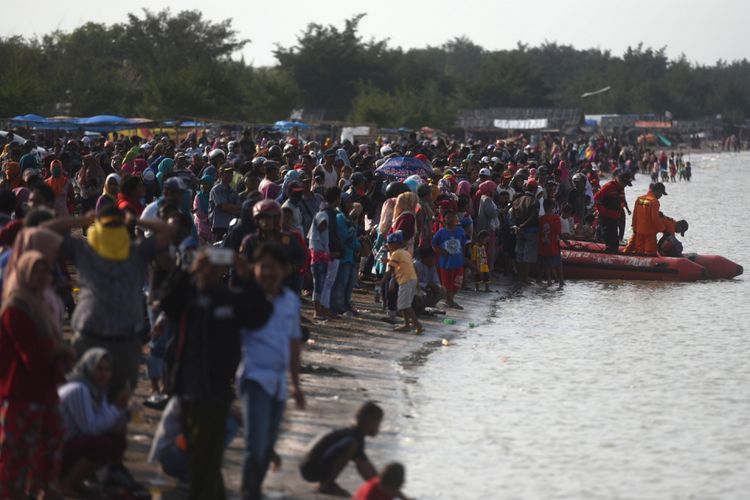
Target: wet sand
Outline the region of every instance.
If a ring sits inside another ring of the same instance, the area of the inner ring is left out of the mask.
[[[276,447],[283,460],[281,471],[268,473],[264,488],[267,498],[333,498],[314,494],[312,485],[304,482],[298,471],[298,465],[309,443],[322,432],[350,424],[359,405],[368,400],[376,401],[385,409],[385,417],[379,437],[367,439],[367,453],[377,468],[397,458],[389,454],[399,438],[395,415],[409,416],[400,396],[405,383],[409,383],[408,367],[423,363],[434,349],[450,348],[451,339],[468,329],[471,322],[478,324],[486,320],[490,310],[489,304],[501,296],[497,293],[461,292],[456,299],[466,308],[462,311],[449,311],[446,316],[422,317],[426,332],[422,337],[411,333],[393,333],[392,326],[380,320],[384,315],[371,292],[355,290],[353,302],[361,317],[332,320],[323,325],[309,324],[312,339],[303,350],[302,386],[307,399],[307,408],[303,411],[297,410],[292,401],[288,403],[280,438]],[[160,416],[160,411],[143,408],[143,422],[129,424],[126,464],[140,482],[151,488],[155,498],[173,499],[186,498],[185,491],[177,488],[174,480],[160,473],[158,464],[146,464],[149,447]],[[229,498],[239,498],[240,474],[242,459],[242,434],[241,430],[225,454],[223,473]],[[351,464],[341,476],[338,484],[352,492],[362,481]],[[142,378],[132,401],[140,403],[149,395],[150,387],[142,366]],[[302,315],[312,317],[311,304],[305,301]],[[443,324],[445,318],[455,319],[456,325]],[[443,338],[450,346],[444,346]]]

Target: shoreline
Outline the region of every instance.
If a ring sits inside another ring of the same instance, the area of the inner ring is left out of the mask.
[[[465,334],[472,328],[491,321],[496,303],[505,295],[509,281],[504,279],[492,283],[494,292],[461,292],[459,299],[465,310],[449,310],[447,314],[419,318],[425,325],[425,335],[392,332],[392,326],[380,320],[383,315],[369,286],[355,291],[353,301],[356,309],[362,313],[361,317],[332,320],[322,325],[308,324],[312,339],[303,349],[301,381],[308,405],[304,411],[297,410],[289,400],[276,449],[282,458],[281,471],[269,471],[264,486],[264,493],[269,498],[312,499],[328,499],[333,497],[314,493],[314,485],[304,481],[298,471],[298,466],[310,442],[322,432],[352,424],[357,407],[367,401],[376,401],[386,412],[379,436],[367,439],[367,452],[376,468],[398,459],[392,452],[400,435],[397,423],[403,418],[415,418],[409,413],[408,395],[405,389],[417,380],[409,373],[428,361],[430,354],[439,349],[448,348],[455,338]],[[146,464],[146,458],[161,412],[143,407],[142,422],[130,422],[128,436],[128,449],[125,462],[135,477],[151,491],[153,498],[172,499],[186,498],[186,491],[177,487],[176,481],[161,473],[158,464]],[[226,450],[223,471],[228,498],[239,498],[243,444],[241,431]],[[355,468],[349,464],[340,477],[339,484],[352,493],[362,482]],[[150,388],[143,367],[141,379],[132,401],[140,403],[148,396]],[[311,303],[303,302],[303,316],[311,317]],[[445,318],[454,319],[456,324],[443,324]]]

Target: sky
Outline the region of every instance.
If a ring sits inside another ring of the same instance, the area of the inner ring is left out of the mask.
[[[346,19],[358,13],[368,14],[359,25],[364,38],[389,39],[389,45],[405,48],[437,46],[462,35],[489,50],[514,48],[518,41],[533,46],[549,41],[573,46],[580,49],[593,48],[607,49],[617,56],[642,41],[646,47],[660,48],[666,46],[669,58],[676,58],[684,53],[690,61],[711,66],[718,60],[731,61],[750,57],[750,30],[746,28],[750,12],[750,0],[587,0],[464,0],[454,1],[380,0],[376,1],[342,0],[283,0],[279,2],[260,2],[256,0],[186,1],[129,0],[122,2],[106,2],[90,0],[3,0],[0,18],[0,36],[35,36],[58,29],[69,31],[88,21],[110,24],[125,21],[128,12],[140,13],[143,7],[155,11],[168,7],[174,12],[186,9],[200,9],[206,18],[217,21],[230,18],[240,37],[252,40],[241,52],[247,62],[257,66],[277,64],[272,52],[277,43],[285,47],[293,45],[297,36],[309,23],[332,24],[342,28]]]

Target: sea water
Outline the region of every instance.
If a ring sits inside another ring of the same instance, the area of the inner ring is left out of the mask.
[[[407,492],[419,498],[545,499],[612,498],[635,499],[695,498],[750,499],[750,282],[746,275],[728,281],[685,283],[598,281],[570,281],[563,290],[534,286],[494,301],[488,322],[467,331],[430,355],[424,364],[405,366],[402,416],[393,457],[407,465]],[[692,155],[693,181],[667,184],[668,195],[660,200],[664,214],[689,220],[690,229],[682,239],[686,251],[721,255],[750,268],[750,243],[750,154]],[[626,192],[629,202],[647,191],[649,177],[641,175]]]

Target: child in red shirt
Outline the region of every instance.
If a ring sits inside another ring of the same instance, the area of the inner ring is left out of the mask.
[[[539,235],[539,257],[540,269],[546,274],[547,286],[551,285],[553,275],[559,283],[560,287],[564,286],[564,283],[559,241],[561,232],[561,220],[560,216],[554,213],[554,201],[548,199],[544,201],[543,206],[546,214],[539,219],[540,232]]]
[[[374,477],[361,485],[352,497],[352,500],[392,500],[396,498],[407,498],[400,492],[405,480],[405,471],[403,466],[399,463],[389,463],[382,471],[379,475]]]

